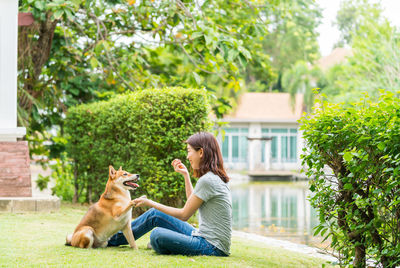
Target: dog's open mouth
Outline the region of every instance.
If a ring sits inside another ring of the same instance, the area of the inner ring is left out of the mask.
[[[124,185],[130,187],[134,189],[138,188],[139,186],[140,185],[136,184],[134,180],[130,180],[123,182]]]

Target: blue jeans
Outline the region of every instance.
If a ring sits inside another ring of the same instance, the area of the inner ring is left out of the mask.
[[[158,210],[152,208],[131,222],[131,226],[134,237],[136,240],[154,228],[150,236],[150,242],[153,249],[160,254],[200,255],[221,256],[228,256],[223,252],[208,242],[205,238],[191,235],[194,229],[191,225],[172,216],[170,216]],[[124,245],[129,244],[121,231],[111,237],[108,242],[108,246],[114,246]]]

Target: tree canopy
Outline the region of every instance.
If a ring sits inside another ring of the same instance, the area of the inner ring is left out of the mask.
[[[19,27],[18,90],[18,112],[19,124],[28,127],[28,140],[40,141],[48,128],[58,129],[62,138],[64,117],[69,108],[77,104],[106,99],[116,94],[150,88],[160,88],[166,86],[175,86],[205,88],[210,94],[213,111],[219,117],[228,112],[235,103],[240,93],[248,90],[257,91],[268,91],[274,88],[284,91],[280,85],[282,70],[287,69],[299,59],[309,63],[318,56],[315,27],[319,24],[320,11],[314,1],[261,0],[253,1],[187,1],[175,0],[161,1],[107,0],[98,1],[86,0],[19,0],[20,12],[31,12],[35,19],[33,26]]]
[[[327,72],[322,90],[327,96],[328,100],[334,102],[342,102],[349,103],[357,101],[362,98],[365,92],[369,94],[372,98],[377,98],[379,94],[379,89],[385,89],[395,93],[400,89],[400,68],[398,64],[400,57],[399,51],[400,47],[399,31],[396,27],[392,26],[382,13],[382,8],[376,4],[371,4],[367,1],[347,1],[342,5],[342,9],[338,13],[337,19],[342,31],[342,43],[348,43],[352,52],[352,56],[348,57],[346,61],[332,68]],[[348,16],[356,19],[347,20],[343,19],[343,14],[349,14],[353,11],[357,12],[352,16]]]
[[[23,0],[20,5],[20,10],[32,12],[36,20],[35,25],[20,29],[19,77],[21,93],[20,98],[20,123],[26,125],[28,118],[44,123],[48,120],[48,125],[59,123],[56,115],[75,104],[103,98],[118,93],[152,87],[173,86],[175,85],[205,87],[217,97],[214,107],[217,114],[223,114],[226,108],[223,104],[228,102],[224,99],[234,96],[240,89],[244,70],[250,61],[262,66],[269,66],[269,59],[265,54],[260,43],[267,32],[267,24],[266,10],[272,9],[277,5],[277,1],[268,2],[216,1],[121,1],[109,0],[105,1],[73,0],[69,1]],[[267,76],[272,71],[266,67],[264,72]]]

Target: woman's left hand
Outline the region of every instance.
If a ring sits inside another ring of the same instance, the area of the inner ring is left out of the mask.
[[[148,200],[146,196],[142,196],[140,197],[133,200],[133,201],[135,205],[135,207],[139,207],[150,206],[151,202],[151,201],[149,198]]]

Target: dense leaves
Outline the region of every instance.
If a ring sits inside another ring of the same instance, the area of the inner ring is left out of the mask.
[[[352,263],[357,267],[365,267],[367,258],[381,263],[385,267],[394,267],[399,265],[400,261],[400,142],[400,105],[399,92],[395,94],[382,91],[378,102],[372,102],[368,97],[348,108],[324,102],[315,110],[313,115],[303,118],[301,123],[307,148],[306,153],[302,156],[303,164],[307,166],[307,175],[311,178],[310,185],[313,195],[311,199],[312,205],[318,209],[320,217],[320,226],[315,230],[331,238],[332,242],[331,246],[339,253],[341,264],[346,266]]]
[[[149,197],[168,205],[180,206],[184,197],[184,182],[181,176],[174,171],[171,165],[172,159],[179,158],[186,163],[186,145],[184,141],[191,135],[199,131],[208,130],[210,126],[208,114],[210,110],[207,95],[204,90],[197,90],[177,88],[165,88],[139,91],[134,93],[118,96],[110,100],[91,104],[80,105],[70,109],[66,121],[66,132],[70,137],[67,147],[69,155],[75,162],[75,187],[76,193],[75,200],[84,195],[87,202],[95,201],[104,190],[105,184],[108,178],[108,165],[113,165],[118,169],[120,165],[126,170],[132,173],[137,173],[141,175],[140,188],[134,193],[135,197],[144,193]]]
[[[106,98],[110,94],[164,86],[205,87],[217,96],[213,104],[216,115],[224,114],[243,85],[244,70],[249,62],[266,68],[261,73],[267,78],[271,71],[269,58],[262,49],[261,42],[267,34],[268,23],[266,13],[278,5],[279,1],[272,1],[259,3],[236,1],[126,1],[105,0],[101,1],[81,0],[22,0],[20,4],[20,11],[32,13],[35,18],[34,26],[20,27],[19,79],[20,89],[20,124],[28,125],[30,119],[34,122],[29,127],[40,131],[46,127],[63,124],[59,116],[73,104]]]

